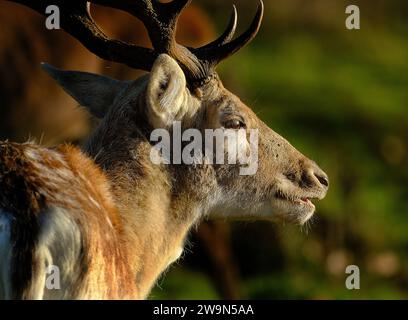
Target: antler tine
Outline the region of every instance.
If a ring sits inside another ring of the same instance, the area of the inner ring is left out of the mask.
[[[199,50],[206,49],[220,46],[231,41],[235,33],[237,25],[237,10],[235,5],[233,5],[233,8],[229,22],[227,27],[223,34],[217,39],[206,45],[196,50]]]
[[[256,13],[249,28],[242,34],[237,38],[218,47],[192,49],[193,53],[196,55],[199,60],[207,61],[211,65],[215,67],[218,64],[223,60],[232,55],[238,51],[251,41],[255,37],[258,32],[261,25],[262,20],[264,12],[264,5],[262,0],[259,0],[258,8]]]

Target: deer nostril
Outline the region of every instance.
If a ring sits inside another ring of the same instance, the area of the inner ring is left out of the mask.
[[[318,179],[321,184],[327,187],[329,186],[329,182],[327,176],[323,176],[321,175],[315,174],[316,178]]]
[[[292,182],[295,182],[296,180],[296,175],[293,173],[286,173],[285,175],[288,180]]]

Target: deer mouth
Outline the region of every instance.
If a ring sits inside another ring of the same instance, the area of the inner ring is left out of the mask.
[[[286,195],[285,193],[281,192],[277,192],[275,195],[276,198],[282,200],[286,201],[291,202],[294,204],[306,205],[315,207],[311,200],[309,199],[317,199],[317,197],[313,196],[306,196],[298,197]]]
[[[286,219],[292,220],[299,223],[299,224],[303,224],[309,220],[313,215],[315,211],[315,206],[312,201],[319,198],[316,196],[299,196],[289,195],[282,192],[277,192],[274,197],[278,200],[281,211],[281,216]]]

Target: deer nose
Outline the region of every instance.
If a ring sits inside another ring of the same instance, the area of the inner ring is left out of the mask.
[[[329,180],[327,174],[321,169],[313,162],[311,162],[309,167],[305,170],[305,172],[302,177],[302,179],[305,184],[310,186],[315,185],[320,185],[318,186],[325,188],[323,189],[328,189],[329,185]]]

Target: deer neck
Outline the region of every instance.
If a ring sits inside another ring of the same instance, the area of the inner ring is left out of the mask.
[[[149,157],[151,145],[139,138],[125,138],[118,140],[111,140],[107,137],[112,143],[107,143],[102,139],[92,139],[85,150],[104,171],[110,183],[112,192],[122,223],[123,237],[122,241],[126,246],[126,251],[135,275],[137,290],[139,298],[145,298],[149,293],[156,280],[165,269],[181,255],[186,235],[191,227],[201,214],[198,202],[190,199],[178,190],[174,190],[172,183],[174,179],[173,173],[167,168],[153,165]]]
[[[131,249],[129,253],[133,256],[136,278],[136,284],[141,297],[146,297],[157,279],[166,268],[180,257],[184,244],[185,237],[194,221],[194,212],[189,211],[188,216],[184,212],[187,208],[176,208],[171,196],[172,191],[164,174],[160,172],[153,173],[157,180],[152,182],[152,179],[132,176],[130,172],[126,173],[122,168],[107,173],[111,180],[121,182],[113,184],[112,190],[119,210],[123,225],[125,239]],[[140,190],[137,185],[145,190]]]

